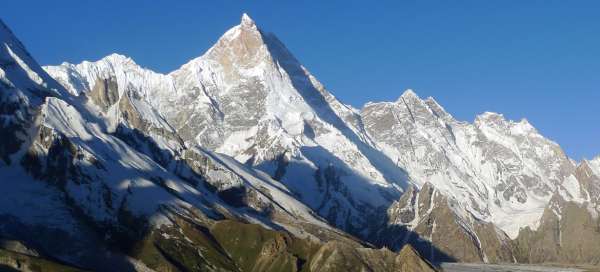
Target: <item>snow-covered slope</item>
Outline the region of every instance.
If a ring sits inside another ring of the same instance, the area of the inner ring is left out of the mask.
[[[291,223],[312,224],[326,230],[330,228],[326,223],[313,214],[311,209],[292,198],[289,191],[282,185],[260,172],[233,164],[228,158],[195,148],[187,148],[178,142],[164,143],[165,137],[158,135],[152,137],[152,129],[141,132],[126,119],[118,119],[119,125],[114,131],[109,128],[112,121],[91,101],[71,96],[71,103],[58,98],[50,97],[41,105],[37,135],[21,161],[22,166],[34,177],[57,185],[65,194],[65,198],[76,205],[85,215],[98,223],[120,225],[120,214],[125,211],[135,217],[148,217],[155,228],[170,222],[159,212],[166,207],[177,210],[193,208],[212,217],[223,212],[249,222],[259,223],[269,227],[279,225],[293,232],[299,232],[298,227]],[[232,203],[219,193],[235,188],[238,196],[246,199]],[[134,113],[143,121],[145,111],[133,111],[126,114],[130,119]],[[165,163],[155,152],[166,152]],[[268,217],[277,215],[277,224]],[[156,149],[148,149],[139,146],[144,144]],[[119,99],[129,99],[125,94]],[[270,215],[260,213],[268,210]]]
[[[39,106],[46,96],[59,96],[62,89],[36,62],[29,54],[4,23],[0,20],[0,119],[0,157],[0,166],[12,163],[11,155],[19,151],[27,139],[29,124],[32,120],[35,108]]]

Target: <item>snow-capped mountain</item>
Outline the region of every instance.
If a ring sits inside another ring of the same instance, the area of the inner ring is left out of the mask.
[[[5,25],[0,24],[0,113],[1,121],[0,166],[1,191],[10,195],[0,201],[0,215],[8,219],[0,227],[0,235],[26,241],[39,240],[35,249],[54,253],[47,256],[78,265],[101,264],[133,265],[135,270],[198,267],[239,271],[286,270],[345,266],[385,272],[401,264],[391,251],[358,248],[363,244],[385,246],[421,260],[406,244],[412,244],[423,256],[436,261],[501,262],[594,261],[595,254],[571,258],[566,251],[547,246],[546,234],[556,237],[557,223],[565,225],[557,229],[574,228],[570,215],[596,225],[600,190],[600,158],[575,164],[558,145],[542,136],[527,120],[509,121],[500,114],[485,112],[472,123],[457,120],[432,98],[422,99],[410,89],[393,102],[368,103],[360,110],[341,103],[305,68],[273,34],[262,31],[250,17],[244,14],[239,25],[228,30],[207,52],[165,75],[142,67],[126,56],[114,54],[97,61],[39,67]],[[69,249],[55,250],[50,228],[59,230]],[[15,225],[28,229],[44,226],[38,237],[28,238]],[[239,247],[257,249],[252,264]],[[590,250],[596,238],[593,228],[584,228],[589,232]],[[256,244],[253,235],[275,239]],[[419,262],[420,269],[427,271],[428,264]],[[555,250],[545,260],[546,250]]]
[[[188,147],[198,145],[233,157],[241,162],[261,169],[287,186],[300,199],[332,223],[345,229],[364,229],[368,222],[367,215],[387,206],[400,195],[407,182],[406,173],[375,147],[363,129],[358,111],[341,103],[322,86],[292,55],[274,35],[262,32],[248,16],[244,15],[239,25],[230,29],[202,56],[192,60],[177,70],[165,75],[158,74],[138,66],[129,58],[114,54],[94,63],[86,62],[77,65],[65,64],[45,69],[74,94],[93,94],[99,78],[113,78],[119,93],[131,92],[151,106],[174,128]]]
[[[467,209],[469,213],[482,220],[494,223],[513,238],[517,235],[520,227],[534,225],[555,189],[568,177],[574,174],[575,167],[557,144],[543,137],[524,119],[519,122],[508,121],[500,114],[487,112],[478,116],[473,124],[456,120],[441,107],[433,98],[421,99],[409,89],[396,102],[370,103],[365,106],[361,113],[366,130],[387,155],[408,171],[413,181],[420,185],[425,182],[430,182],[444,194],[456,200]]]
[[[136,85],[121,76],[129,76],[132,61],[115,55],[103,64],[112,69],[110,74],[100,69],[90,71],[96,78],[77,82],[86,88],[78,89],[66,84],[76,74],[67,74],[65,79],[55,75],[65,88],[48,75],[31,57],[5,25],[0,20],[0,105],[2,121],[2,162],[0,166],[0,219],[0,248],[3,257],[0,264],[18,269],[34,269],[24,259],[54,267],[52,260],[100,271],[171,271],[175,270],[258,271],[300,270],[303,265],[336,267],[339,260],[322,257],[325,253],[339,248],[351,255],[370,260],[357,266],[367,270],[385,271],[384,267],[411,265],[419,266],[422,271],[432,271],[431,267],[409,248],[402,256],[391,252],[363,248],[357,239],[330,226],[309,207],[299,201],[285,185],[263,172],[243,164],[228,156],[210,151],[197,145],[187,145],[159,111],[146,98],[145,85]],[[255,254],[256,258],[246,259],[247,254]]]
[[[576,167],[557,144],[545,138],[526,120],[516,122],[505,119],[502,115],[488,112],[480,115],[471,123],[456,120],[432,98],[422,99],[409,89],[395,102],[368,103],[361,111],[339,102],[285,47],[273,34],[263,32],[249,16],[243,15],[240,24],[228,30],[206,53],[168,74],[159,74],[139,66],[126,56],[112,55],[98,61],[44,67],[74,95],[85,95],[94,98],[98,83],[110,79],[118,93],[127,92],[148,106],[146,115],[159,127],[166,127],[168,132],[178,136],[185,147],[198,146],[231,156],[241,163],[261,169],[286,186],[296,198],[336,226],[378,244],[399,248],[410,239],[389,236],[402,236],[408,231],[431,237],[429,242],[451,251],[467,247],[466,253],[450,256],[457,259],[483,261],[512,261],[516,258],[507,241],[516,238],[521,228],[528,227],[535,229],[554,192],[575,177]],[[447,241],[437,241],[432,216],[439,208],[455,218],[435,227],[440,234],[452,228],[461,233],[465,243],[449,245]],[[424,184],[434,204],[426,212],[415,206]],[[404,229],[401,233],[392,230],[396,227]],[[405,211],[413,211],[411,216],[405,217]],[[110,100],[109,94],[99,102]]]
[[[525,119],[518,122],[507,120],[500,114],[487,112],[477,116],[473,124],[456,120],[439,105],[433,98],[421,99],[409,89],[396,102],[369,103],[361,111],[362,120],[369,135],[386,154],[409,173],[411,180],[420,188],[425,182],[435,188],[434,192],[449,201],[439,201],[436,208],[446,206],[457,218],[439,225],[440,216],[435,216],[435,209],[423,211],[417,204],[422,193],[406,196],[389,209],[389,226],[402,226],[423,236],[429,236],[431,242],[451,252],[460,252],[452,257],[464,260],[478,260],[496,262],[510,262],[516,258],[507,242],[518,237],[520,229],[525,227],[536,228],[547,204],[556,190],[575,179],[575,166],[557,144],[545,138]],[[474,242],[469,246],[457,242],[470,239]],[[448,241],[448,232],[459,233]],[[387,240],[387,244],[394,240],[384,236],[377,239]],[[466,247],[475,247],[470,251],[460,251]]]

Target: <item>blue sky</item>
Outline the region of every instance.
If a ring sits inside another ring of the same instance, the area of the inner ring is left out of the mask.
[[[97,59],[114,52],[130,56],[141,65],[163,73],[174,70],[190,59],[200,55],[214,43],[225,30],[238,23],[242,13],[247,11],[263,30],[275,33],[313,74],[342,101],[360,107],[367,101],[395,100],[406,88],[413,88],[421,97],[432,96],[459,120],[472,121],[476,115],[485,111],[501,112],[511,119],[518,120],[525,117],[546,136],[558,142],[573,159],[590,158],[600,153],[600,15],[600,1],[379,1],[377,5],[366,1],[118,1],[36,1],[20,0],[3,3],[0,16],[13,30],[39,62],[44,65]]]

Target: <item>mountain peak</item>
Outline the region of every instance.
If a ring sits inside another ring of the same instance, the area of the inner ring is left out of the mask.
[[[442,118],[453,119],[453,118],[433,97],[429,96],[424,101],[426,105],[430,108],[435,115]]]
[[[411,89],[406,89],[403,93],[398,99],[397,101],[400,101],[405,99],[408,100],[412,100],[416,99],[420,100],[419,96]]]
[[[247,13],[243,13],[241,19],[241,21],[240,26],[248,28],[256,28],[256,26],[254,21]]]
[[[6,83],[13,86],[18,86],[24,89],[33,90],[45,89],[60,92],[61,86],[50,77],[32,57],[25,47],[4,22],[0,20],[0,60],[2,60],[0,64],[0,83]],[[0,93],[0,98],[3,96]]]
[[[424,100],[426,104],[427,104],[431,107],[434,106],[434,107],[443,109],[443,107],[431,96],[429,96]]]
[[[498,113],[494,112],[487,111],[485,112],[480,114],[475,117],[475,121],[473,122],[479,126],[488,126],[493,124],[497,125],[502,124],[506,122],[506,120],[503,114]]]
[[[598,156],[593,159],[589,160],[583,160],[587,162],[590,168],[594,173],[596,175],[600,177],[600,156]]]
[[[499,113],[487,111],[486,111],[481,114],[477,115],[477,118],[484,119],[504,119],[504,115]]]
[[[403,96],[414,97],[418,97],[418,95],[411,89],[406,89],[402,95]]]
[[[531,123],[527,120],[529,119],[523,118],[516,124],[518,124],[522,127],[528,130],[530,130],[534,129],[533,125],[531,125]]]
[[[108,61],[114,63],[118,63],[123,64],[127,63],[131,64],[135,64],[137,65],[134,60],[127,56],[117,53],[113,53],[109,55],[101,59],[101,60]]]

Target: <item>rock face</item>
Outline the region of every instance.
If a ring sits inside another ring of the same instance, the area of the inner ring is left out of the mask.
[[[534,230],[528,227],[521,230],[515,242],[516,247],[519,251],[518,257],[520,261],[537,263],[541,262],[588,263],[596,265],[600,263],[600,257],[598,253],[600,249],[600,221],[597,216],[600,211],[598,189],[600,188],[599,159],[589,161],[583,160],[576,169],[576,178],[565,183],[554,195],[544,211],[538,227]]]
[[[118,86],[115,77],[105,78],[107,79],[98,78],[94,85],[94,87],[89,93],[90,97],[94,103],[100,107],[105,111],[107,110],[119,100]]]
[[[397,250],[406,244],[410,244],[419,249],[427,259],[438,261],[485,262],[497,263],[502,262],[512,262],[514,259],[512,246],[509,238],[499,229],[491,223],[480,220],[469,214],[465,214],[464,209],[455,201],[450,201],[437,189],[427,182],[418,192],[413,186],[396,202],[388,210],[388,225],[377,228],[376,242]]]

